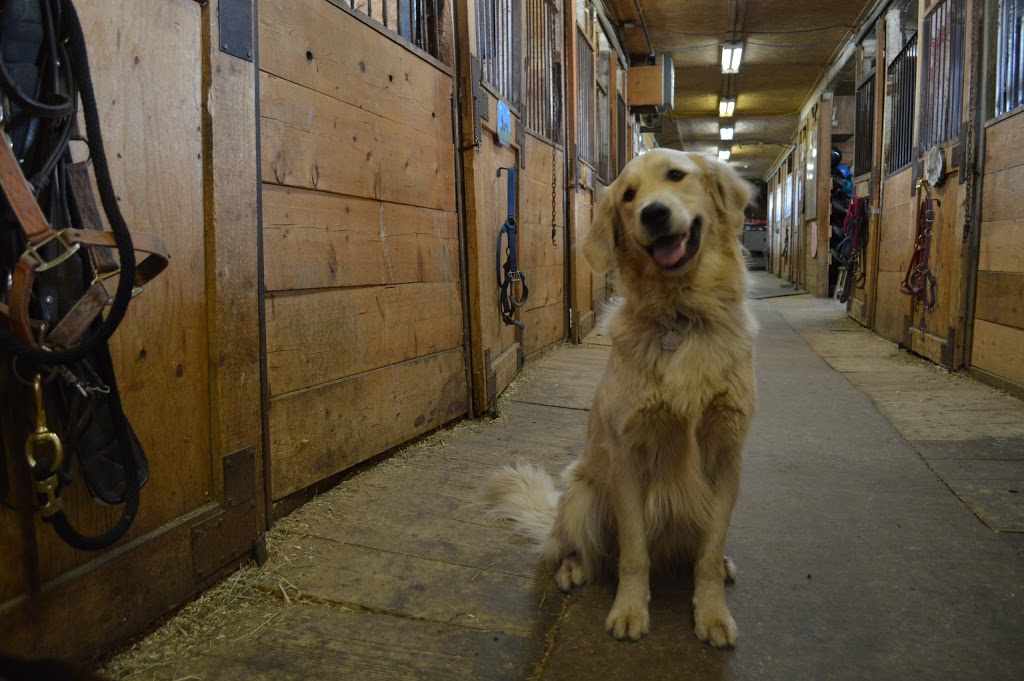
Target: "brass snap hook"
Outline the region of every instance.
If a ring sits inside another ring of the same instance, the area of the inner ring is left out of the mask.
[[[40,374],[36,374],[33,383],[33,388],[36,412],[35,417],[35,429],[29,436],[26,442],[25,452],[27,460],[34,477],[38,476],[36,469],[37,465],[41,458],[38,454],[44,454],[47,449],[51,452],[51,456],[47,472],[53,474],[60,468],[63,460],[63,447],[59,436],[47,427],[45,408],[43,403],[42,384],[42,378]]]

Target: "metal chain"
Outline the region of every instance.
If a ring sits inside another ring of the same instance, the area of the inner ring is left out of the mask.
[[[976,91],[978,78],[977,65],[980,56],[981,28],[979,0],[974,0],[971,4],[972,33],[971,38],[971,55],[970,90],[969,101],[975,106],[970,110],[967,126],[967,146],[963,162],[966,167],[966,187],[964,207],[964,220],[961,243],[966,243],[972,230],[974,203],[974,196],[977,180],[975,140],[975,133],[980,104],[977,99]]]
[[[557,190],[556,153],[556,149],[553,145],[551,148],[552,157],[551,170],[552,184],[551,227],[551,235],[552,245],[556,246],[556,233],[557,229],[556,222],[556,200]]]

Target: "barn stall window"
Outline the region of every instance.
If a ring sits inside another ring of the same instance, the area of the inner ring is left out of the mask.
[[[999,0],[996,56],[995,115],[998,116],[1024,105],[1024,0]]]
[[[554,143],[560,143],[562,139],[562,0],[527,0],[526,41],[525,45],[526,55],[524,66],[526,75],[525,126],[532,132]]]
[[[907,43],[888,67],[888,78],[891,85],[891,102],[890,145],[888,159],[888,172],[894,173],[908,166],[912,162],[915,100],[917,49],[918,41],[916,33]]]
[[[617,164],[616,175],[622,171],[629,159],[627,157],[627,121],[626,123],[627,112],[625,100],[620,94],[617,98]]]
[[[611,62],[611,52],[601,51],[598,55],[596,88],[597,144],[597,174],[604,182],[610,182],[612,176],[611,159],[612,151],[611,128],[610,68]]]
[[[856,174],[861,175],[871,171],[873,154],[875,122],[875,87],[876,79],[874,72],[863,79],[856,91],[855,150],[854,167]]]
[[[502,98],[512,107],[519,108],[521,97],[522,31],[521,0],[481,0],[477,5],[477,33],[478,55],[481,65],[483,79],[494,87]]]
[[[965,0],[942,0],[935,4],[923,20],[921,35],[922,79],[920,117],[920,149],[922,153],[933,146],[959,137],[961,127],[964,72]]]
[[[443,19],[444,11],[444,4],[451,0],[343,0],[349,9],[365,15],[432,56],[449,65],[452,61],[449,37],[443,35],[445,23]]]
[[[593,167],[596,162],[596,144],[595,115],[596,99],[595,84],[596,80],[594,50],[590,42],[582,30],[577,29],[577,119],[578,133],[577,146],[579,158]]]

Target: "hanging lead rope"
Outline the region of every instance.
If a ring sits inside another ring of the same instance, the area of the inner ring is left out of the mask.
[[[105,155],[84,34],[71,0],[49,0],[24,5],[37,14],[0,13],[1,36],[16,35],[33,45],[31,50],[3,50],[0,56],[0,92],[20,108],[0,135],[0,352],[7,356],[13,377],[32,390],[28,411],[35,423],[22,453],[28,466],[36,510],[71,547],[96,551],[115,542],[127,532],[139,510],[139,491],[150,475],[144,452],[122,409],[107,341],[122,319],[132,296],[167,266],[168,256],[159,237],[130,233],[119,209]],[[123,506],[117,520],[101,534],[82,534],[64,513],[61,490],[80,476],[91,496],[106,504]],[[103,231],[85,163],[72,163],[69,149],[79,95],[88,136],[87,143],[101,203],[112,231]],[[40,68],[25,70],[26,58],[33,64],[37,50],[44,54]],[[107,288],[112,277],[118,277],[116,293]],[[137,263],[135,251],[148,254]],[[0,466],[6,452],[0,442]],[[11,400],[21,396],[11,389]]]
[[[919,322],[919,329],[923,337],[926,330],[926,314],[934,309],[936,302],[936,289],[937,279],[930,268],[929,261],[934,219],[934,201],[930,194],[930,187],[926,182],[920,181],[926,195],[919,209],[918,222],[918,229],[913,253],[905,276],[900,285],[901,292],[912,297],[912,307],[916,308],[919,303],[922,307]]]
[[[498,234],[496,256],[496,271],[499,290],[499,309],[502,320],[506,325],[514,325],[522,331],[525,327],[523,323],[514,319],[515,309],[523,306],[527,301],[529,293],[525,276],[518,268],[515,210],[516,200],[516,167],[500,168],[496,171],[499,178],[503,170],[508,172],[507,217]],[[521,285],[522,293],[521,298],[515,298],[515,288],[517,284]],[[502,245],[506,241],[505,251],[506,261],[501,265]]]

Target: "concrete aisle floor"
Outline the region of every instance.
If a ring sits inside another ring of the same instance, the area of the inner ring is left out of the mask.
[[[496,466],[518,460],[535,462],[556,473],[581,450],[587,409],[608,352],[602,339],[558,349],[533,365],[504,398],[499,420],[460,424],[357,474],[280,522],[269,536],[271,559],[263,568],[246,567],[104,666],[110,678],[155,679],[1015,679],[1024,678],[1024,515],[1018,490],[1024,482],[1024,403],[908,356],[848,321],[836,303],[791,295],[754,302],[762,328],[758,349],[760,408],[746,452],[741,497],[734,515],[727,552],[739,565],[739,578],[727,595],[741,634],[735,651],[712,650],[693,637],[689,577],[656,580],[653,586],[650,635],[636,643],[617,643],[602,627],[614,593],[612,584],[595,584],[564,597],[536,563],[532,549],[500,523],[486,524],[472,504],[481,480]],[[760,274],[756,291],[769,297],[779,282]]]

